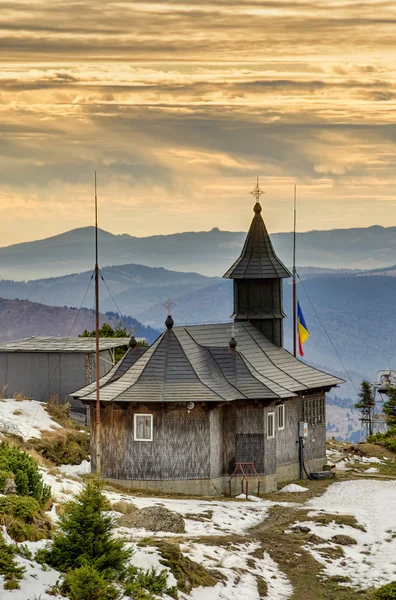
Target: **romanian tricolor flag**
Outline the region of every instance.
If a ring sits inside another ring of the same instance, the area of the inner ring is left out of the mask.
[[[299,341],[299,352],[300,356],[304,356],[303,345],[310,335],[306,325],[305,321],[299,302],[297,304],[298,309],[297,318],[298,339]]]

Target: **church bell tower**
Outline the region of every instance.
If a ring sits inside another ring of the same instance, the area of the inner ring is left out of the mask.
[[[232,316],[236,322],[241,321],[248,321],[253,325],[268,339],[279,347],[283,347],[283,318],[286,316],[283,311],[282,279],[291,277],[291,274],[276,255],[261,214],[262,210],[260,202],[260,197],[263,193],[259,186],[259,182],[257,177],[257,185],[251,193],[255,198],[254,215],[241,255],[223,277],[234,280],[234,312]]]

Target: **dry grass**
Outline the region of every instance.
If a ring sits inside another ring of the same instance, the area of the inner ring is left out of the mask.
[[[318,524],[324,526],[333,523],[342,527],[347,526],[360,530],[364,532],[367,531],[363,525],[359,524],[355,517],[351,515],[343,515],[335,514],[337,515],[327,514],[320,514],[322,515],[313,516],[309,517],[309,516],[304,517],[305,520],[313,521]]]
[[[135,506],[132,504],[125,502],[120,501],[113,504],[112,505],[112,510],[121,514],[126,515],[132,514],[133,512],[137,510]]]
[[[31,401],[33,399],[30,397],[28,397],[21,393],[14,393],[13,398],[16,402],[21,402],[27,400]]]
[[[3,385],[0,391],[0,399],[3,400],[6,398],[6,391],[8,387],[8,385]]]
[[[256,576],[257,587],[260,600],[265,600],[263,599],[267,598],[268,592],[268,586],[264,578],[260,577],[261,576]]]
[[[224,576],[215,570],[210,571],[201,565],[191,560],[183,555],[180,550],[179,545],[174,543],[158,542],[157,546],[162,558],[159,562],[169,568],[177,581],[178,587],[181,591],[188,594],[193,588],[200,587],[213,587],[219,581],[224,580]]]
[[[41,439],[31,439],[27,442],[26,446],[29,452],[35,451],[53,464],[57,465],[70,464],[79,464],[84,460],[88,460],[90,453],[90,443],[88,433],[63,428],[50,431],[42,431]]]

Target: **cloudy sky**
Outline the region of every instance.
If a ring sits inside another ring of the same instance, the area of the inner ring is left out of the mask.
[[[55,0],[0,0],[0,245],[45,237],[92,223],[94,170],[98,170],[100,226],[115,233],[125,232],[139,236],[216,227],[233,230],[246,230],[251,218],[252,190],[257,174],[266,192],[264,214],[271,231],[291,230],[293,185],[297,182],[300,230],[372,225],[396,225],[396,72],[395,49],[396,3],[392,0],[203,0],[197,1]]]

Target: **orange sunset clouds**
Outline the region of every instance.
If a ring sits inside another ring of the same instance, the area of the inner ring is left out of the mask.
[[[299,230],[396,224],[395,112],[396,100],[396,68],[395,53],[396,3],[388,1],[249,1],[239,0],[150,2],[26,1],[1,2],[0,21],[0,223],[1,245],[47,236],[92,223],[93,171],[98,170],[101,226],[115,233],[126,232],[137,236],[213,228],[246,230],[251,218],[249,192],[258,174],[265,190],[265,214],[271,231],[291,230],[293,184],[299,185]]]

